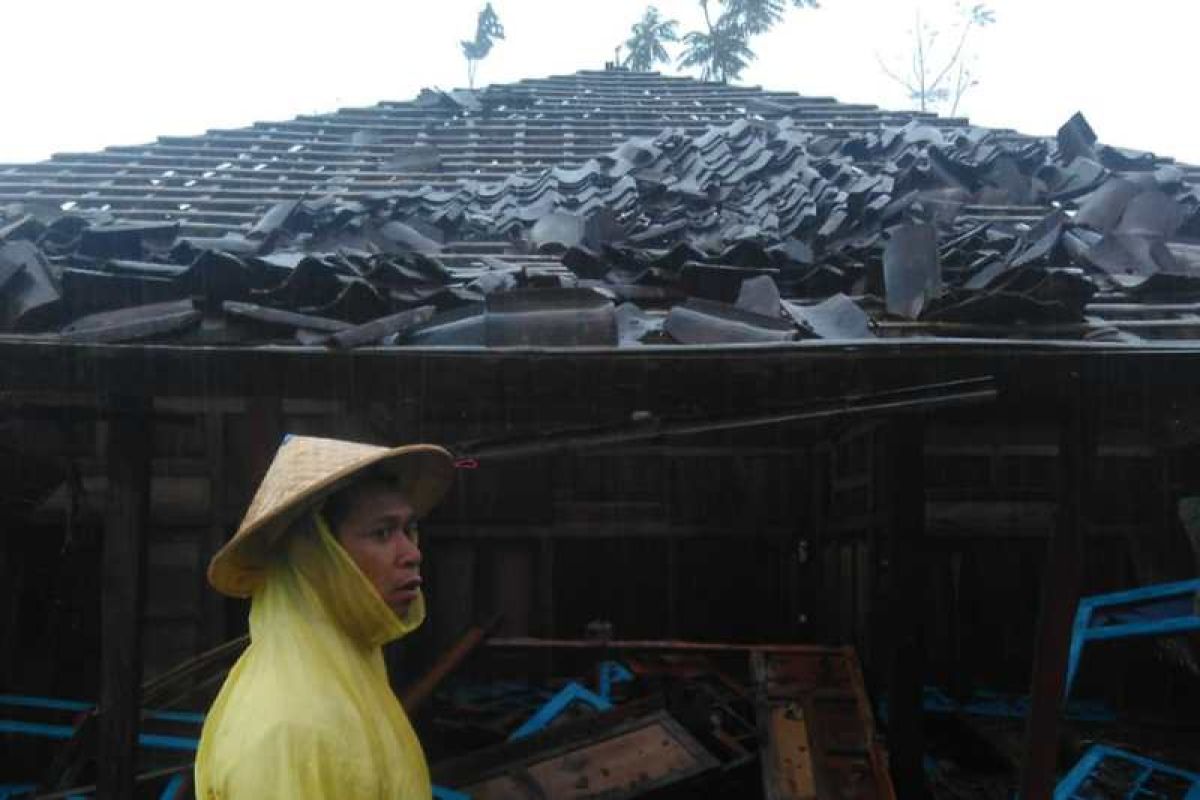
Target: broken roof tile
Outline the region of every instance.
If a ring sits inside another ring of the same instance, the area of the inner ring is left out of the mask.
[[[770,275],[759,275],[742,282],[739,291],[735,305],[744,310],[770,317],[781,317],[782,302],[778,286]]]
[[[733,305],[694,298],[672,308],[664,324],[664,331],[674,340],[682,344],[726,344],[762,342],[786,342],[796,339],[795,326],[779,319],[742,310]]]
[[[11,241],[0,245],[0,270],[9,274],[0,291],[0,330],[31,331],[40,330],[55,322],[61,313],[61,293],[51,265],[39,249],[29,241]]]
[[[1064,161],[1069,162],[1079,157],[1095,160],[1096,156],[1094,147],[1099,139],[1082,113],[1076,112],[1069,120],[1060,127],[1057,133],[1057,138],[1060,154]]]
[[[220,307],[225,313],[236,317],[253,321],[267,327],[285,329],[290,333],[295,330],[306,330],[327,333],[338,333],[351,327],[349,323],[340,320],[304,314],[235,301],[225,301]]]
[[[533,287],[590,288],[606,302],[628,300],[617,324],[621,344],[642,339],[630,331],[646,320],[653,340],[660,316],[644,312],[706,297],[770,312],[773,296],[750,297],[773,286],[785,301],[877,292],[909,314],[1018,319],[1042,313],[1036,304],[1059,303],[1075,314],[1098,285],[1131,301],[1191,290],[1183,278],[1195,268],[1186,243],[1200,234],[1200,198],[1191,182],[1198,173],[1147,153],[1102,146],[1082,116],[1063,126],[1056,141],[949,123],[932,117],[860,111],[841,119],[836,102],[820,108],[763,94],[770,121],[745,119],[758,90],[741,89],[735,114],[721,87],[633,74],[583,73],[577,76],[461,94],[429,92],[417,101],[280,124],[252,132],[222,131],[187,140],[164,140],[129,158],[119,174],[90,166],[79,175],[101,175],[72,203],[0,205],[0,236],[32,242],[47,256],[52,282],[62,275],[60,312],[66,320],[109,307],[191,295],[211,311],[227,300],[371,324],[405,309],[432,306],[442,312],[411,334],[396,330],[389,339],[483,343],[483,318],[474,305]],[[896,241],[883,238],[883,228],[932,227],[939,245],[931,258],[896,260]],[[0,171],[0,188],[31,183],[57,196],[69,190],[32,168]],[[161,166],[175,152],[223,160],[216,169]],[[235,323],[226,333],[188,334],[187,341],[238,342]],[[264,191],[230,190],[225,182],[247,177]],[[148,179],[153,189],[134,197],[123,187]],[[529,246],[562,253],[564,270]],[[59,320],[34,316],[29,329],[51,329]],[[609,115],[602,102],[639,109]],[[23,273],[13,266],[0,299]],[[593,136],[578,126],[608,126]],[[929,277],[940,260],[940,282]]]
[[[839,293],[819,303],[808,305],[788,302],[784,304],[789,315],[802,327],[818,338],[825,339],[858,339],[875,337],[869,316],[860,306],[844,294]]]
[[[558,347],[585,346],[610,347],[618,344],[617,325],[612,301],[590,289],[526,289],[491,295],[486,299],[485,342],[490,347]]]
[[[328,344],[342,348],[352,348],[382,341],[389,337],[402,337],[432,320],[436,310],[434,306],[423,306],[372,320],[368,322],[341,330],[329,337]]]
[[[887,309],[890,314],[915,320],[929,301],[935,297],[941,285],[940,264],[938,252],[936,229],[930,225],[920,224],[908,224],[891,229],[883,257],[883,272]]]
[[[189,299],[171,302],[137,306],[99,313],[83,317],[64,327],[60,334],[65,341],[81,343],[115,343],[139,340],[178,333],[199,323],[202,316]]]

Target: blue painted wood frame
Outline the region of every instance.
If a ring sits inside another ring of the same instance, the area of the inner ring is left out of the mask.
[[[1078,793],[1084,786],[1088,778],[1105,759],[1119,760],[1137,766],[1140,770],[1130,791],[1124,798],[1134,798],[1150,779],[1156,775],[1166,775],[1190,782],[1191,786],[1184,800],[1200,800],[1200,774],[1184,770],[1124,751],[1104,745],[1094,745],[1065,777],[1060,781],[1055,790],[1053,800],[1080,800],[1085,796]],[[1095,796],[1090,793],[1087,797]]]
[[[1133,637],[1174,635],[1200,630],[1200,615],[1196,611],[1194,603],[1186,604],[1187,612],[1183,614],[1112,624],[1094,624],[1097,618],[1115,606],[1151,606],[1175,599],[1193,598],[1200,590],[1200,578],[1191,580],[1157,585],[1119,592],[1086,597],[1080,601],[1073,629],[1064,694],[1064,700],[1069,697],[1078,669],[1084,646],[1091,641]]]

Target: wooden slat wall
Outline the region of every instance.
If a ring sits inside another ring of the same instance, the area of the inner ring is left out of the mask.
[[[462,474],[459,486],[426,527],[431,622],[393,662],[403,672],[415,670],[471,623],[503,610],[506,634],[576,638],[592,620],[609,621],[621,637],[844,642],[857,645],[873,675],[874,642],[871,633],[887,568],[883,555],[891,500],[882,472],[887,443],[876,425],[723,437],[488,465]],[[1027,676],[1044,538],[1053,517],[1055,442],[1053,428],[1037,421],[963,416],[929,425],[926,453],[928,541],[926,632],[930,678],[947,685],[1022,686]],[[254,447],[266,446],[255,401],[160,401],[155,408],[179,415],[154,425],[149,584],[145,621],[147,677],[245,625],[245,604],[217,601],[203,580],[210,551],[236,526],[254,487]],[[1197,446],[1179,442],[1163,457],[1163,442],[1145,430],[1133,405],[1117,409],[1098,446],[1098,501],[1089,518],[1085,592],[1103,591],[1171,573],[1161,543],[1179,539],[1166,508],[1172,496],[1200,492]],[[396,441],[469,439],[489,431],[496,409],[481,386],[480,408],[449,425],[428,407],[283,401],[278,430]],[[88,494],[76,524],[83,538],[104,496],[101,421],[67,423],[63,459],[78,465]],[[30,663],[49,663],[48,680],[85,681],[85,669],[62,658],[70,650],[88,653],[86,621],[45,659],[30,653]],[[26,535],[61,542],[66,492],[44,509]],[[545,399],[520,361],[514,361],[503,385],[534,407]],[[10,574],[31,559],[34,547],[15,548],[10,538],[5,551]],[[555,423],[548,410],[512,424]],[[43,569],[56,570],[54,545],[39,557]],[[62,557],[77,558],[87,550],[80,545]]]

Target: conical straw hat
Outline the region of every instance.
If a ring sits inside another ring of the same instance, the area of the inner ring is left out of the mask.
[[[391,448],[346,441],[304,436],[287,436],[278,450],[236,533],[213,558],[208,568],[208,578],[213,587],[223,594],[235,597],[250,597],[263,578],[268,555],[280,537],[291,524],[333,492],[350,483],[362,470],[376,465],[395,474],[398,484],[418,518],[424,516],[440,501],[453,479],[454,468],[452,456],[440,446],[421,444]]]

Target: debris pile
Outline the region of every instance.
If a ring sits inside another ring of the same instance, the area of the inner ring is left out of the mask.
[[[213,238],[180,235],[178,224],[122,223],[119,219],[69,214],[47,219],[12,206],[0,216],[0,331],[51,334],[73,342],[169,341],[176,344],[299,343],[309,345],[612,346],[648,344],[780,343],[809,338],[856,339],[878,335],[976,335],[1035,338],[1131,338],[1108,325],[1089,325],[1089,303],[1098,297],[1124,303],[1181,303],[1200,299],[1200,196],[1181,171],[1150,156],[1097,145],[1094,133],[1078,114],[1060,130],[1056,142],[1012,139],[983,128],[945,130],[917,124],[840,138],[822,137],[791,123],[744,119],[695,137],[677,129],[627,141],[576,169],[555,168],[494,183],[466,182],[454,189],[399,190],[351,199],[335,195],[277,203],[246,233]],[[510,256],[465,258],[453,248],[499,237],[509,241]],[[1025,215],[982,217],[974,208],[1013,208]],[[1024,222],[1040,207],[1040,222]]]
[[[480,687],[463,681],[443,694],[432,721],[438,744],[459,752],[448,760],[435,759],[432,771],[435,783],[474,798],[597,797],[843,797],[884,798],[893,796],[856,659],[850,648],[714,645],[668,642],[606,645],[580,641],[557,650],[554,643],[519,643],[585,671],[547,691],[494,680]],[[463,755],[462,741],[476,744]]]

